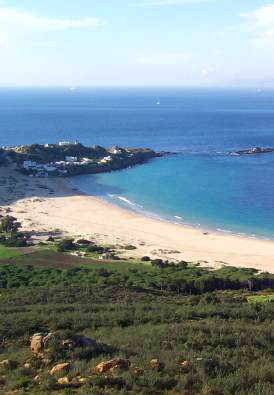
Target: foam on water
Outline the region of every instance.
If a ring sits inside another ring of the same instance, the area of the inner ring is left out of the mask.
[[[122,201],[127,203],[128,204],[132,206],[136,206],[137,205],[124,197],[118,196],[118,199],[122,200]]]

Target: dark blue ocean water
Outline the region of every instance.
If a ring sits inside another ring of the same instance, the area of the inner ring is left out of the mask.
[[[94,176],[77,177],[73,181],[85,190],[128,208],[144,211],[176,222],[274,238],[274,154],[251,156],[229,156],[228,151],[256,146],[274,146],[274,91],[241,90],[153,89],[63,89],[0,89],[0,145],[55,142],[62,140],[78,140],[87,145],[93,144],[150,147],[155,149],[177,151],[178,155],[154,160],[145,165],[122,171]]]

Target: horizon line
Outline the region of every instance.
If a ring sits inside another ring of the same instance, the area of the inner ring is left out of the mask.
[[[199,89],[253,89],[270,90],[274,90],[274,85],[266,86],[262,86],[261,84],[247,85],[242,84],[206,85],[147,85],[86,85],[79,84],[81,85],[0,85],[0,89],[69,89],[73,91],[80,89],[143,89]]]

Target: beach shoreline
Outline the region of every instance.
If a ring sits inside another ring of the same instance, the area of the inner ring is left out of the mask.
[[[2,213],[9,212],[17,218],[22,224],[23,230],[32,232],[38,240],[45,240],[51,232],[59,231],[63,237],[85,237],[98,243],[118,246],[133,245],[137,248],[128,252],[121,248],[120,255],[124,257],[141,257],[146,255],[152,258],[159,258],[177,262],[181,260],[198,263],[202,266],[210,267],[216,269],[225,265],[255,268],[259,270],[274,273],[274,242],[270,241],[200,228],[194,228],[150,217],[137,212],[119,207],[96,196],[92,196],[85,193],[68,180],[60,178],[39,178],[23,176],[11,168],[0,167],[0,206]]]
[[[67,177],[62,180],[68,185],[68,187],[78,191],[81,195],[93,197],[111,206],[124,210],[129,211],[140,216],[159,221],[176,225],[195,230],[199,230],[200,232],[213,234],[220,235],[229,235],[234,236],[245,239],[254,239],[262,241],[270,241],[274,243],[274,237],[273,239],[269,237],[260,235],[253,233],[243,232],[230,230],[228,229],[216,228],[188,222],[184,222],[182,217],[162,214],[150,211],[144,209],[143,206],[135,202],[131,202],[128,198],[121,196],[117,196],[117,199],[107,198],[97,195],[92,195],[74,183],[72,177]],[[178,222],[180,219],[182,222]]]

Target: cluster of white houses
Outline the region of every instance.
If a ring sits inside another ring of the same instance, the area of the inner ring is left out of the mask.
[[[64,175],[64,176],[68,173],[67,170],[59,168],[56,164],[55,162],[47,164],[40,164],[36,162],[28,160],[24,160],[22,165],[23,169],[27,171],[27,172],[31,172],[30,176],[43,177],[48,177],[50,174],[57,173],[60,175]]]
[[[107,152],[110,154],[100,159],[92,159],[84,157],[83,158],[79,158],[72,156],[66,156],[64,160],[59,161],[55,161],[48,163],[44,164],[38,163],[34,161],[28,160],[24,160],[22,164],[23,169],[28,172],[31,176],[40,177],[47,177],[50,175],[54,175],[65,176],[68,174],[68,170],[69,166],[84,166],[92,164],[103,165],[109,162],[114,161],[112,155],[117,155],[123,152],[119,147],[113,147]],[[74,144],[78,144],[78,140],[73,143],[66,141],[62,141],[57,144],[63,146],[68,146]],[[45,144],[44,146],[49,148],[50,144]],[[133,156],[130,153],[129,156]]]

